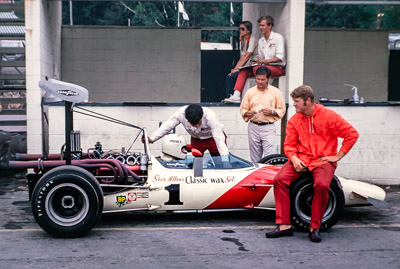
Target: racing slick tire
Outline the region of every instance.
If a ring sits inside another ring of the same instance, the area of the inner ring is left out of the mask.
[[[259,161],[257,162],[260,163],[274,165],[282,165],[288,161],[288,159],[286,155],[282,154],[272,154],[264,157]]]
[[[311,204],[313,196],[313,180],[311,174],[307,174],[294,182],[290,187],[291,211],[291,223],[297,230],[304,231],[310,231],[311,211]],[[334,225],[335,225],[342,215],[344,210],[345,202],[344,194],[336,177],[334,177],[330,185],[328,205],[321,222],[320,231],[325,231],[330,229]]]
[[[87,233],[97,224],[101,217],[104,203],[102,190],[99,183],[94,176],[84,169],[79,167],[69,165],[55,168],[46,173],[38,182],[35,187],[32,194],[32,210],[36,221],[42,229],[54,237],[69,238],[80,237]]]

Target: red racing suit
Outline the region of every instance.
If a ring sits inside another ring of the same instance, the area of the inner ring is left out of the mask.
[[[351,125],[337,113],[319,104],[316,104],[311,116],[306,116],[302,113],[297,113],[290,118],[286,131],[286,136],[284,144],[284,152],[290,161],[295,154],[307,166],[310,171],[316,167],[327,163],[318,159],[319,157],[336,155],[338,151],[338,138],[344,138],[340,150],[347,154],[358,139],[359,135],[355,128]],[[334,163],[335,167],[338,164]]]
[[[358,139],[359,135],[355,128],[335,112],[316,103],[311,116],[306,116],[302,113],[297,113],[289,120],[286,132],[286,136],[284,146],[284,151],[289,160],[278,173],[274,180],[274,193],[276,204],[276,224],[290,224],[290,199],[288,186],[293,182],[302,176],[306,172],[296,172],[290,160],[295,155],[305,164],[312,175],[314,180],[314,193],[311,208],[311,218],[310,227],[314,229],[319,229],[321,225],[321,220],[326,209],[329,198],[329,186],[334,174],[337,164],[320,160],[319,157],[336,155],[338,148],[338,137],[344,138],[340,151],[347,154]]]

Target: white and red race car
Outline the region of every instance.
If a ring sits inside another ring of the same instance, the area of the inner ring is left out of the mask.
[[[230,154],[228,163],[217,156],[204,155],[193,149],[181,160],[164,160],[151,154],[149,144],[145,142],[143,152],[136,153],[116,152],[104,152],[99,142],[85,153],[80,150],[79,137],[66,137],[67,150],[61,154],[45,155],[17,154],[15,161],[8,161],[7,168],[34,168],[36,173],[28,174],[28,182],[34,217],[43,230],[56,237],[79,237],[90,231],[98,222],[103,214],[118,212],[138,211],[201,212],[231,210],[274,209],[273,178],[287,159],[284,155],[272,155],[265,158],[256,166],[241,158]],[[384,201],[386,194],[380,187],[365,183],[335,176],[331,183],[329,203],[322,221],[321,230],[330,229],[339,219],[345,206],[367,205],[372,203]],[[311,175],[306,175],[294,183],[290,188],[292,225],[301,230],[308,230],[313,192]],[[63,92],[70,94],[77,88],[63,83]],[[146,129],[133,126],[139,130],[137,137],[141,134],[147,137]],[[60,86],[58,81],[49,81],[49,88]],[[76,105],[73,110],[80,110]]]

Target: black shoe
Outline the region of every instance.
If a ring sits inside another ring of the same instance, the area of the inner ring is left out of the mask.
[[[277,238],[287,236],[293,236],[293,229],[291,228],[286,229],[281,231],[279,226],[277,226],[272,232],[266,233],[266,237],[269,238]]]
[[[310,230],[309,234],[309,238],[311,242],[315,242],[316,243],[321,242],[322,239],[318,229],[315,229],[311,232]]]

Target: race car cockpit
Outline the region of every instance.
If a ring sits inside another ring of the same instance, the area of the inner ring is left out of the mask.
[[[228,161],[222,161],[221,156],[211,156],[209,152],[205,152],[203,156],[203,169],[238,169],[252,167],[253,165],[252,163],[245,160],[241,158],[231,154],[230,153],[228,157]],[[174,169],[193,169],[193,163],[194,157],[189,151],[185,159],[176,159],[166,160],[161,157],[155,157],[160,162],[163,167]]]

